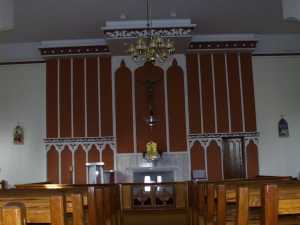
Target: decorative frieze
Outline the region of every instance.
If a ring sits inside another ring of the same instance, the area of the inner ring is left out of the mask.
[[[191,42],[188,49],[191,50],[221,50],[240,49],[245,49],[254,50],[256,47],[257,41],[215,41],[211,42]]]
[[[94,54],[92,55],[104,53],[109,53],[109,47],[106,45],[100,45],[98,46],[81,46],[61,47],[54,47],[44,48],[40,48],[41,55],[45,57],[50,56],[72,55],[82,55]]]
[[[45,147],[47,151],[53,146],[58,150],[62,151],[66,145],[67,146],[68,146],[70,150],[74,151],[79,148],[78,147],[80,144],[86,151],[90,150],[93,145],[96,146],[99,151],[101,151],[106,147],[104,146],[109,145],[115,152],[116,147],[115,138],[113,137],[101,137],[99,138],[57,138],[53,139],[49,138],[48,139],[44,139]]]
[[[222,150],[222,139],[225,138],[244,138],[245,144],[246,147],[252,140],[255,144],[258,144],[259,140],[259,133],[257,132],[239,132],[237,133],[218,133],[198,134],[190,134],[188,137],[189,149],[191,149],[195,143],[196,142],[198,141],[205,149],[209,146],[212,141],[215,141]]]
[[[134,38],[141,37],[145,37],[149,35],[149,31],[145,28],[140,28],[136,29],[133,28],[129,29],[119,29],[105,30],[104,33],[107,38],[113,39]],[[193,27],[186,27],[182,28],[174,27],[170,27],[168,28],[154,28],[150,31],[153,36],[168,37],[183,37],[190,36],[192,31],[193,31]]]

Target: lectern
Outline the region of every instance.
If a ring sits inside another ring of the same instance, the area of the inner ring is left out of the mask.
[[[104,182],[104,172],[103,168],[104,166],[104,162],[96,162],[94,163],[86,163],[86,165],[88,173],[88,184],[103,184]]]

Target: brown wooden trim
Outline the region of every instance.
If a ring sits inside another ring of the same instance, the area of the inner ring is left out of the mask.
[[[71,184],[73,183],[72,174],[73,169],[72,160],[72,153],[68,146],[65,146],[63,151],[61,153],[61,161],[60,159],[61,166],[61,183],[64,184]]]
[[[259,165],[258,152],[258,148],[256,144],[252,141],[250,141],[250,142],[246,148],[247,162],[247,172],[248,178],[255,178],[259,173]]]
[[[66,58],[62,59],[60,59],[60,66],[59,71],[60,69],[59,80],[59,104],[60,124],[60,137],[63,138],[71,137],[71,122],[72,124],[71,117],[71,60]]]
[[[6,62],[0,62],[0,66],[5,65],[12,65],[27,64],[39,64],[46,63],[46,61],[44,60],[39,60],[35,61],[22,61]]]
[[[100,57],[100,94],[101,116],[101,136],[113,136],[113,132],[112,101],[112,86],[111,57],[107,56],[107,57],[102,56],[104,57]]]
[[[214,133],[216,132],[215,127],[216,126],[215,121],[215,116],[214,97],[213,82],[212,69],[212,65],[211,54],[202,54],[201,56],[200,54],[201,75],[202,94],[203,112],[203,123],[204,133]]]
[[[56,150],[54,146],[51,146],[50,150],[47,153],[47,181],[53,183],[59,183],[59,154],[57,150]]]
[[[133,153],[134,149],[133,126],[133,114],[132,91],[132,74],[129,68],[126,66],[124,61],[122,61],[120,66],[117,70],[115,74],[115,97],[116,119],[116,131],[117,149],[118,153]]]
[[[213,41],[211,42],[191,42],[188,49],[191,50],[216,50],[216,49],[220,50],[225,49],[252,49],[256,48],[257,41]]]
[[[100,153],[96,146],[94,144],[88,152],[88,161],[89,163],[100,162]]]
[[[110,146],[108,145],[106,145],[106,146],[102,152],[102,160],[104,163],[104,169],[107,170],[114,170],[114,153]]]
[[[80,144],[77,150],[76,150],[74,154],[75,162],[75,184],[86,184],[86,165],[85,167],[86,161],[86,153],[81,145]]]
[[[190,53],[186,55],[187,72],[188,88],[188,93],[189,119],[190,133],[202,133],[201,128],[201,119],[200,98],[199,81],[198,54],[190,54]]]
[[[236,53],[228,53],[227,56],[228,75],[229,93],[230,104],[231,122],[231,131],[234,132],[239,132],[243,131],[242,111],[241,98],[241,89],[240,84],[239,67],[238,54]]]
[[[97,57],[90,57],[86,58],[86,97],[87,129],[87,137],[98,137],[100,136],[99,131],[99,106],[98,91],[99,93],[98,86],[98,61]]]
[[[166,142],[166,136],[165,113],[165,104],[164,81],[164,73],[163,69],[157,66],[154,66],[150,63],[146,63],[144,66],[140,67],[136,70],[134,75],[135,79],[135,93],[136,115],[137,149],[138,152],[145,152],[146,148],[146,143],[152,140],[153,141],[157,142],[159,150],[163,151],[167,151]],[[146,85],[146,80],[155,81],[156,83],[153,93],[153,101],[154,115],[159,121],[151,130],[147,124],[145,120],[149,115],[148,103]]]
[[[215,92],[216,94],[215,99],[216,103],[217,125],[217,132],[222,133],[228,132],[229,130],[228,110],[227,93],[226,73],[225,62],[225,55],[222,53],[215,53],[217,54],[213,54],[214,62],[214,67]]]
[[[207,175],[209,180],[218,180],[222,179],[222,169],[221,154],[220,149],[218,145],[214,140],[213,142],[211,142],[207,149],[207,167],[208,173]]]
[[[109,53],[109,49],[107,45],[101,45],[97,46],[84,46],[66,47],[62,47],[44,48],[40,48],[41,55],[44,56],[50,56],[65,55],[69,55],[88,54],[92,54]]]
[[[263,57],[267,56],[265,57],[272,56],[300,56],[300,53],[296,53],[298,52],[294,53],[253,53],[252,56],[256,56],[254,57],[259,56]]]
[[[201,144],[199,142],[195,142],[195,143],[191,149],[191,170],[205,170],[205,155],[204,151],[205,151]]]
[[[84,58],[74,58],[73,61],[73,133],[74,137],[85,137],[85,88],[86,88],[84,84]]]
[[[245,131],[248,132],[254,132],[257,130],[256,127],[256,110],[255,103],[254,84],[253,79],[252,62],[252,58],[251,54],[245,53],[241,53],[240,55],[241,71],[241,75],[243,90],[244,113],[245,127]]]
[[[186,151],[187,147],[186,140],[185,105],[184,78],[184,74],[182,68],[178,66],[177,61],[174,59],[172,66],[167,70],[167,80],[168,102],[169,126],[170,150],[171,151]]]
[[[51,59],[53,60],[48,60],[46,66],[46,124],[47,138],[57,138],[58,136],[58,68],[58,60],[56,59]]]

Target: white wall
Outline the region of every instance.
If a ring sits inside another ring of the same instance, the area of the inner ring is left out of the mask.
[[[266,57],[256,56],[254,59],[254,82],[256,97],[256,105],[258,129],[261,135],[259,152],[260,170],[261,174],[285,175],[298,176],[300,169],[300,56],[270,56]],[[289,124],[290,138],[278,138],[278,122],[282,113]]]
[[[0,170],[0,179],[5,179],[11,184],[29,182],[38,182],[46,180],[46,162],[45,151],[43,145],[44,132],[45,90],[45,64],[20,64],[18,65],[10,65],[0,66]],[[14,145],[12,137],[14,127],[19,123],[24,127],[25,134],[24,145]]]

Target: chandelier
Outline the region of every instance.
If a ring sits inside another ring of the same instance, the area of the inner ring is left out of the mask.
[[[158,35],[156,35],[152,27],[152,21],[150,13],[150,5],[149,0],[147,0],[147,23],[146,32],[145,36],[140,36],[135,44],[131,44],[128,50],[129,54],[136,63],[142,63],[149,62],[154,64],[155,62],[164,63],[170,56],[175,54],[175,48],[173,43],[170,39],[166,39]]]

